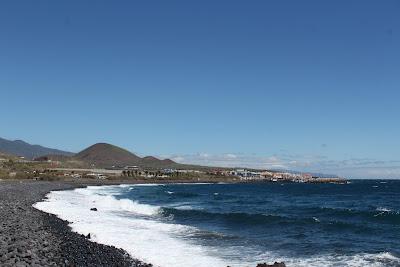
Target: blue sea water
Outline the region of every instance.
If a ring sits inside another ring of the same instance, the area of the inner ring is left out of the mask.
[[[214,266],[228,264],[232,266],[253,266],[258,262],[285,261],[288,266],[400,266],[400,181],[390,180],[356,180],[348,184],[308,184],[286,183],[232,184],[170,184],[149,186],[143,185],[91,188],[90,196],[97,195],[97,199],[92,199],[92,207],[98,205],[100,213],[103,210],[120,217],[118,222],[131,221],[125,228],[120,228],[114,236],[117,240],[109,241],[99,233],[99,240],[128,249],[131,243],[132,255],[136,252],[144,259],[162,266]],[[114,205],[101,206],[99,197],[111,197],[116,201]],[[132,242],[119,242],[116,236],[121,232]],[[180,259],[164,260],[169,255]],[[141,243],[134,243],[135,238],[140,238]],[[155,252],[161,254],[151,257]]]

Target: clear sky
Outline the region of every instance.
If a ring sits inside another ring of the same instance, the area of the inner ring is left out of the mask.
[[[239,165],[329,172],[354,177],[400,178],[400,1],[319,1],[48,1],[0,1],[0,111],[1,117],[0,136],[9,139],[22,139],[28,142],[76,152],[95,142],[107,142],[122,146],[141,155],[169,156],[178,161],[226,165]]]

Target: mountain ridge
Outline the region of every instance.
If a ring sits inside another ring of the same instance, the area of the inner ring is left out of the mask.
[[[33,145],[26,142],[22,140],[16,139],[18,140],[8,140],[0,137],[0,152],[11,155],[20,157],[24,157],[28,159],[32,159],[43,156],[48,155],[59,155],[70,156],[74,155],[74,153],[57,149],[50,148],[39,145]]]

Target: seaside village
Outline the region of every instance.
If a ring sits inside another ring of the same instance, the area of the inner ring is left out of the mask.
[[[114,166],[110,168],[100,169],[92,168],[88,169],[78,168],[64,168],[58,166],[58,162],[46,161],[44,166],[42,162],[27,160],[22,157],[13,161],[14,166],[21,164],[32,166],[28,169],[9,168],[8,176],[11,178],[20,176],[22,169],[25,176],[35,179],[39,179],[44,176],[49,177],[80,179],[87,178],[104,180],[109,179],[113,180],[121,178],[128,179],[161,180],[176,179],[200,180],[209,179],[223,179],[241,182],[252,182],[256,181],[275,182],[317,183],[343,183],[347,180],[337,177],[320,177],[307,173],[298,173],[282,171],[259,170],[239,168],[218,168],[188,169],[148,169],[137,166]],[[9,165],[8,159],[0,158],[0,167],[5,171],[5,166]]]
[[[62,170],[66,176],[71,175],[72,177],[79,178],[86,176],[101,179],[106,179],[111,176],[124,177],[136,177],[146,179],[171,179],[205,177],[214,178],[230,178],[233,180],[245,182],[255,181],[278,182],[316,183],[327,182],[338,183],[343,182],[344,179],[336,177],[317,177],[307,173],[296,173],[273,171],[265,171],[242,169],[216,169],[202,170],[180,169],[169,169],[151,170],[143,169],[137,166],[126,166],[122,169],[87,170],[78,170],[80,169],[70,170],[66,169]]]

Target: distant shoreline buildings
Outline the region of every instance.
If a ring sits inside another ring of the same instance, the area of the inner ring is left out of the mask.
[[[126,168],[120,169],[62,169],[58,168],[52,170],[60,172],[65,172],[63,175],[78,178],[85,177],[89,177],[101,179],[105,179],[108,177],[127,177],[149,179],[168,179],[173,180],[177,178],[192,177],[202,178],[206,177],[210,178],[215,177],[221,178],[225,177],[234,181],[247,182],[284,182],[307,183],[347,183],[346,179],[338,177],[320,177],[307,173],[296,173],[272,171],[265,170],[261,171],[242,169],[214,170],[205,171],[185,169],[186,170],[176,169],[172,169],[150,170],[127,166]]]

